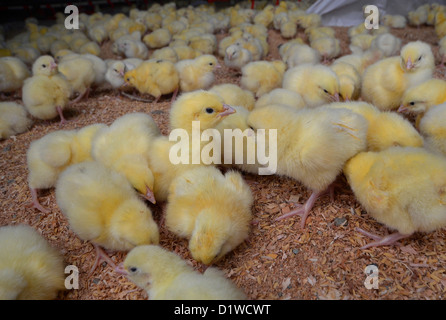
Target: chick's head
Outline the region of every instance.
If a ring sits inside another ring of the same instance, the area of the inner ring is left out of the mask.
[[[430,45],[424,42],[420,41],[414,41],[416,42],[411,42],[405,45],[401,50],[400,57],[401,55],[401,66],[404,71],[414,72],[420,69],[433,69],[435,65],[435,61]]]
[[[33,75],[43,75],[50,76],[56,74],[57,74],[57,65],[53,57],[52,57],[48,55],[45,55],[40,57],[33,63],[32,69]]]
[[[171,128],[182,128],[187,130],[192,129],[192,121],[200,121],[200,130],[205,130],[214,127],[225,117],[236,112],[232,107],[224,103],[222,98],[218,95],[204,90],[198,90],[182,94],[172,105],[171,108],[170,122]]]
[[[317,87],[315,94],[320,98],[328,102],[339,102],[339,98],[340,86],[339,80],[335,73],[330,70],[320,70],[320,72],[315,74],[314,80]]]
[[[118,62],[113,63],[112,67],[112,71],[116,77],[118,77],[123,78],[125,74],[126,68],[125,64],[121,61],[116,61]]]
[[[220,68],[220,66],[218,63],[217,59],[214,55],[204,54],[206,55],[202,55],[196,58],[197,63],[205,70],[209,72],[211,72],[215,70],[216,68]]]
[[[136,72],[134,68],[133,70],[127,71],[124,75],[124,79],[126,83],[130,85],[135,86],[136,78]]]

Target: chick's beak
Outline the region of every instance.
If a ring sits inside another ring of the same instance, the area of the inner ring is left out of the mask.
[[[409,57],[406,64],[406,68],[407,70],[411,70],[413,68],[413,64],[410,57]]]
[[[226,104],[223,104],[223,111],[218,114],[218,116],[222,118],[223,117],[230,115],[236,112],[236,110],[230,106]]]
[[[221,64],[217,64],[216,67],[216,69],[220,69],[222,67]]]
[[[144,194],[144,198],[151,202],[151,203],[156,204],[156,200],[153,192],[150,188],[147,187],[147,191],[145,195]]]
[[[404,113],[408,111],[408,108],[402,104],[403,105],[400,105],[397,111],[397,112]]]
[[[58,67],[57,63],[53,62],[51,62],[50,65],[50,69],[53,70],[57,68]]]
[[[116,266],[115,271],[116,272],[119,274],[126,275],[128,275],[128,273],[125,269],[122,262],[121,264],[120,262],[120,264]]]
[[[123,71],[125,70],[123,70],[119,72],[119,75],[123,77],[124,77],[125,72]]]
[[[334,101],[339,102],[340,101],[340,97],[338,92],[335,92],[335,94],[333,96]]]

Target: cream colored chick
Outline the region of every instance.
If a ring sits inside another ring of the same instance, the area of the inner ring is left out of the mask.
[[[252,110],[248,118],[248,123],[254,130],[261,129],[277,129],[277,169],[275,173],[294,178],[313,192],[305,204],[278,218],[280,220],[298,214],[302,216],[301,227],[305,227],[305,221],[318,197],[324,193],[342,171],[343,166],[347,160],[359,152],[364,151],[367,145],[367,121],[361,116],[349,110],[343,109],[333,109],[322,107],[311,109],[306,108],[298,111],[282,105],[272,105]],[[268,140],[270,130],[266,130]]]
[[[17,103],[13,102],[0,102],[0,139],[5,139],[17,134],[22,133],[28,130],[32,123],[32,120],[28,118],[28,114],[25,108],[21,105]]]
[[[274,6],[270,4],[269,4],[261,11],[256,14],[253,19],[254,24],[259,24],[264,26],[268,28],[273,23],[274,17]]]
[[[240,82],[241,87],[254,93],[257,98],[258,98],[276,88],[282,87],[281,86],[284,75],[286,64],[279,60],[269,61],[263,60],[265,61],[254,61],[249,63],[242,68],[242,75]]]
[[[162,28],[160,28],[144,36],[142,40],[145,43],[149,49],[156,49],[164,47],[168,45],[172,38],[172,36],[170,32],[166,29]]]
[[[330,67],[336,74],[338,76],[340,89],[340,97],[345,101],[356,100],[360,97],[361,81],[361,77],[359,73],[354,66],[348,63],[344,62],[334,62]]]
[[[77,97],[73,102],[75,103],[79,101],[83,98],[87,98],[91,87],[95,80],[94,64],[91,60],[81,56],[76,56],[63,59],[59,63],[58,67],[58,71],[66,78],[70,85],[72,89],[73,94],[77,93]]]
[[[373,50],[379,50],[383,53],[383,57],[388,57],[396,55],[400,52],[402,41],[401,39],[389,33],[383,33],[374,38],[371,44],[370,49]]]
[[[14,56],[22,60],[25,64],[30,65],[32,65],[35,61],[40,55],[40,51],[38,49],[26,44],[22,46],[11,50]]]
[[[218,63],[217,58],[212,55],[202,55],[194,59],[181,60],[174,65],[178,73],[179,77],[180,88],[182,92],[187,92],[202,89],[207,89],[213,84],[215,80],[215,76],[214,72],[216,69],[221,67]]]
[[[12,92],[18,90],[22,87],[24,82],[31,74],[28,68],[23,61],[16,57],[0,57],[0,92]]]
[[[215,85],[208,91],[215,93],[219,95],[223,98],[224,103],[233,106],[241,106],[245,108],[250,111],[254,108],[255,102],[255,98],[253,93],[249,90],[245,90],[234,84],[228,83],[223,84]]]
[[[136,68],[125,73],[124,77],[125,81],[136,88],[141,93],[147,93],[155,97],[154,103],[158,102],[161,96],[164,95],[173,93],[171,101],[175,100],[180,84],[180,80],[178,72],[175,67],[174,63],[166,60],[155,60],[151,59],[144,62]]]
[[[313,27],[319,27],[321,24],[321,16],[317,14],[302,14],[297,17],[296,20],[298,24],[301,28],[306,29]]]
[[[251,208],[253,201],[253,197],[249,187],[237,171],[229,171],[224,175],[216,167],[206,166],[189,170],[178,177],[171,184],[166,211],[166,225],[169,230],[180,237],[189,239],[189,249],[194,259],[208,265],[216,262],[243,242],[248,237],[252,215]]]
[[[401,102],[402,97],[407,88],[418,84],[431,78],[435,67],[433,54],[430,46],[423,42],[417,41],[406,44],[402,49],[399,57],[390,57],[379,61],[367,68],[363,75],[361,93],[364,100],[373,104],[382,110],[390,110],[397,109]]]
[[[421,25],[425,24],[427,21],[428,16],[428,12],[427,8],[421,6],[416,9],[416,10],[408,12],[408,21],[410,25],[419,27]]]
[[[69,82],[62,76],[57,73],[57,65],[51,56],[40,56],[33,65],[33,76],[25,80],[22,90],[22,98],[26,109],[31,115],[39,119],[51,119],[59,115],[62,124],[66,121],[63,115],[62,110],[67,106],[71,92],[71,88]]]
[[[339,101],[339,95],[340,87],[339,80],[335,72],[328,67],[323,65],[313,65],[305,64],[287,70],[284,75],[282,86],[285,89],[299,93],[305,101],[306,106],[312,108],[331,102]]]
[[[446,225],[445,191],[446,171],[446,161],[444,157],[430,153],[422,148],[395,147],[379,152],[366,152],[358,154],[348,161],[344,168],[344,173],[356,198],[372,218],[398,232],[382,237],[361,231],[376,241],[361,247],[363,249],[375,246],[390,245],[401,239],[406,238],[417,232],[431,232]]]
[[[319,64],[321,60],[321,56],[318,51],[305,44],[299,44],[297,43],[290,46],[281,56],[283,61],[287,63],[288,69],[304,64]],[[282,49],[282,47],[279,48]]]
[[[79,130],[61,130],[52,132],[39,139],[32,141],[27,152],[28,182],[32,198],[31,206],[47,214],[49,210],[44,208],[39,202],[37,196],[38,189],[47,189],[54,186],[59,175],[66,167],[72,164],[93,159],[90,156],[92,139],[99,130],[105,126],[104,124],[94,124],[85,127]]]
[[[442,39],[441,38],[446,36],[446,12],[439,11],[436,15],[435,18],[435,31],[438,37],[438,38]]]
[[[432,107],[427,111],[421,120],[419,124],[420,133],[422,134],[425,139],[425,147],[428,149],[443,155],[446,156],[446,126],[444,121],[446,114],[446,102]]]
[[[370,47],[373,40],[377,37],[376,35],[366,34],[360,34],[353,36],[350,40],[350,45],[349,47],[352,52],[363,51],[368,50]]]
[[[158,49],[154,51],[150,57],[151,59],[158,60],[164,60],[169,61],[173,63],[179,62],[179,58],[176,52],[173,48],[169,47],[163,47],[165,48]]]
[[[116,119],[111,125],[100,130],[95,137],[92,143],[91,155],[95,160],[100,162],[105,166],[118,172],[124,175],[134,188],[149,201],[155,204],[155,199],[153,195],[154,177],[149,165],[149,160],[148,155],[151,151],[151,144],[153,137],[159,135],[159,128],[149,114],[141,113],[130,113]]]
[[[310,46],[315,49],[319,52],[323,59],[323,62],[327,62],[328,60],[333,59],[339,56],[341,52],[339,39],[332,37],[323,37],[313,40],[310,44]]]
[[[123,265],[117,268],[117,271],[125,275],[137,285],[146,291],[150,300],[242,300],[247,299],[245,295],[237,286],[227,279],[223,272],[216,268],[210,267],[202,274],[196,271],[185,261],[181,257],[158,246],[151,245],[149,246],[139,246],[130,251],[124,261]]]
[[[126,58],[132,58],[147,59],[149,52],[147,47],[144,43],[139,40],[131,39],[125,39],[119,43],[119,48]]]
[[[293,108],[297,110],[304,108],[306,105],[304,100],[300,94],[296,92],[289,90],[281,88],[276,88],[269,92],[270,93],[265,94],[257,100],[255,104],[255,108],[260,108],[266,106],[279,104],[288,106]]]
[[[367,151],[380,151],[394,146],[413,147],[422,147],[424,142],[422,137],[409,121],[397,113],[388,111],[381,111],[376,107],[371,104],[364,102],[350,102],[331,103],[327,106],[330,108],[343,108],[348,109],[364,117],[368,121],[367,140]]]
[[[238,44],[232,44],[226,48],[224,59],[224,64],[228,67],[237,70],[241,70],[245,65],[249,63],[253,60],[251,52],[240,45]]]
[[[115,60],[109,65],[105,74],[105,79],[108,83],[112,85],[113,88],[119,88],[125,84],[124,76],[126,72],[134,69],[140,65],[144,61],[137,58],[131,58],[123,60]]]
[[[65,289],[64,281],[65,280],[63,256],[58,250],[51,246],[43,236],[37,231],[28,225],[11,225],[0,227],[0,241],[2,245],[0,249],[0,300],[47,300],[56,299],[58,292]]]
[[[56,201],[62,212],[67,217],[71,229],[83,240],[92,242],[98,254],[90,273],[95,269],[100,258],[103,253],[99,250],[99,246],[110,250],[127,251],[139,245],[150,244],[158,244],[159,240],[158,226],[153,219],[151,211],[139,197],[123,175],[107,168],[95,161],[88,161],[75,164],[66,169],[60,176],[56,185]],[[113,267],[112,260],[102,255]]]

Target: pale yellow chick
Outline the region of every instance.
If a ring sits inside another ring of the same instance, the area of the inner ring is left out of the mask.
[[[407,20],[404,16],[400,15],[384,15],[383,20],[383,24],[389,27],[393,28],[402,29],[406,27]]]
[[[126,251],[143,244],[158,244],[159,240],[158,226],[153,219],[151,211],[139,197],[123,175],[107,168],[95,161],[87,161],[70,166],[60,176],[56,185],[56,200],[59,207],[68,220],[71,229],[83,240],[92,242],[98,254],[90,273],[95,269],[100,258],[103,254],[98,247],[100,246],[110,250]],[[103,255],[102,257],[113,266],[112,260]]]
[[[180,88],[182,92],[187,92],[202,89],[207,89],[212,86],[215,80],[215,76],[214,72],[216,69],[221,67],[218,62],[216,56],[205,54],[207,55],[202,55],[194,59],[181,60],[174,65],[178,73],[179,77]]]
[[[18,90],[22,87],[25,80],[32,75],[30,71],[23,61],[16,57],[0,57],[0,92],[12,92]]]
[[[241,106],[245,108],[250,111],[253,109],[256,101],[253,93],[249,90],[245,90],[234,84],[228,83],[223,84],[215,85],[208,90],[219,95],[223,98],[223,102],[231,106]]]
[[[168,251],[159,246],[150,245],[148,246],[139,246],[130,251],[124,261],[123,265],[118,267],[117,271],[125,275],[137,285],[146,291],[150,300],[244,300],[246,297],[242,290],[225,277],[223,272],[216,268],[210,267],[202,274],[196,271],[184,260],[176,254]]]
[[[168,29],[160,28],[148,34],[143,37],[142,41],[146,44],[149,49],[156,49],[164,47],[168,45],[172,38],[172,36]]]
[[[338,77],[334,71],[328,67],[323,65],[313,65],[305,64],[287,70],[284,75],[282,86],[285,89],[299,93],[305,101],[307,107],[313,108],[331,102],[335,102],[339,101],[340,86]]]
[[[279,104],[288,106],[293,108],[297,110],[304,108],[306,105],[304,100],[300,94],[294,91],[289,90],[282,88],[277,88],[257,99],[255,104],[255,108],[260,108],[266,106]]]
[[[253,60],[251,52],[240,45],[238,44],[232,44],[226,48],[224,59],[224,64],[228,67],[237,70],[241,70],[245,65],[249,63]]]
[[[22,90],[22,97],[24,105],[28,112],[33,116],[37,118],[46,120],[51,119],[59,115],[62,124],[66,121],[63,115],[62,110],[67,106],[71,92],[71,87],[68,81],[56,71],[58,67],[54,60],[51,56],[40,56],[33,65],[33,76],[25,80]]]
[[[28,130],[32,123],[32,119],[28,118],[28,114],[25,108],[21,105],[17,103],[13,102],[0,102],[0,139],[5,139],[17,134],[22,133]]]
[[[294,178],[312,191],[310,198],[303,205],[280,217],[276,220],[283,219],[298,214],[302,216],[301,227],[305,226],[306,219],[319,196],[323,194],[334,181],[341,172],[346,161],[359,152],[364,151],[367,145],[367,121],[361,116],[347,109],[331,109],[326,107],[308,108],[297,110],[281,105],[272,105],[252,110],[248,118],[248,123],[254,130],[266,129],[267,140],[270,136],[269,129],[277,129],[277,170],[273,173]]]
[[[189,249],[194,259],[208,265],[214,263],[233,250],[248,237],[252,215],[251,210],[253,198],[250,188],[237,171],[230,171],[223,175],[216,167],[206,166],[189,170],[178,177],[171,183],[166,211],[166,225],[169,230],[180,237],[189,239]]]
[[[279,52],[281,55],[283,61],[286,62],[287,66],[289,69],[299,65],[306,64],[319,64],[321,60],[321,55],[318,51],[305,44],[294,43],[287,48],[286,44],[279,47]]]
[[[242,75],[240,82],[241,87],[254,93],[257,98],[258,98],[276,88],[281,87],[282,82],[286,68],[286,64],[280,60],[269,61],[263,60],[261,61],[254,61],[249,63],[242,68]]]
[[[398,232],[382,237],[376,236],[362,230],[362,232],[377,241],[364,245],[363,249],[375,246],[390,245],[401,239],[406,238],[417,232],[430,232],[446,226],[446,198],[444,190],[446,189],[446,161],[444,157],[429,152],[421,148],[395,147],[379,152],[366,152],[358,154],[348,161],[344,168],[344,173],[357,200],[375,220]]]
[[[0,249],[0,300],[49,300],[56,299],[58,292],[65,289],[64,280],[65,280],[63,255],[56,248],[52,247],[40,233],[28,225],[11,225],[0,227],[0,241],[2,245]]]
[[[58,70],[66,79],[69,83],[71,87],[73,94],[77,93],[77,96],[75,100],[73,100],[74,103],[80,101],[83,97],[88,98],[90,88],[93,84],[95,79],[94,64],[91,60],[86,58],[82,56],[76,56],[63,59],[59,62],[58,66]]]
[[[441,11],[437,13],[435,17],[435,31],[437,35],[440,39],[446,36],[446,11]]]
[[[356,100],[360,97],[361,81],[361,77],[359,73],[354,66],[348,63],[342,61],[333,63],[330,67],[336,74],[338,76],[340,89],[340,97],[345,101]]]
[[[421,120],[419,124],[420,133],[422,134],[425,139],[425,147],[428,149],[443,155],[446,156],[446,126],[444,121],[446,114],[446,102],[432,107],[427,111]]]

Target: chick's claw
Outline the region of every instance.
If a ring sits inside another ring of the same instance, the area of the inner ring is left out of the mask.
[[[410,235],[404,235],[398,232],[382,237],[379,236],[368,232],[360,228],[356,228],[356,231],[360,232],[362,234],[375,240],[375,241],[368,244],[360,248],[362,249],[366,249],[371,247],[375,247],[389,245],[399,245],[397,241],[408,237]]]
[[[118,268],[117,267],[113,261],[110,258],[104,251],[104,250],[99,247],[98,245],[94,244],[93,244],[95,248],[96,254],[96,259],[93,265],[88,274],[89,277],[98,266],[101,261],[105,261],[108,264],[114,269]]]

